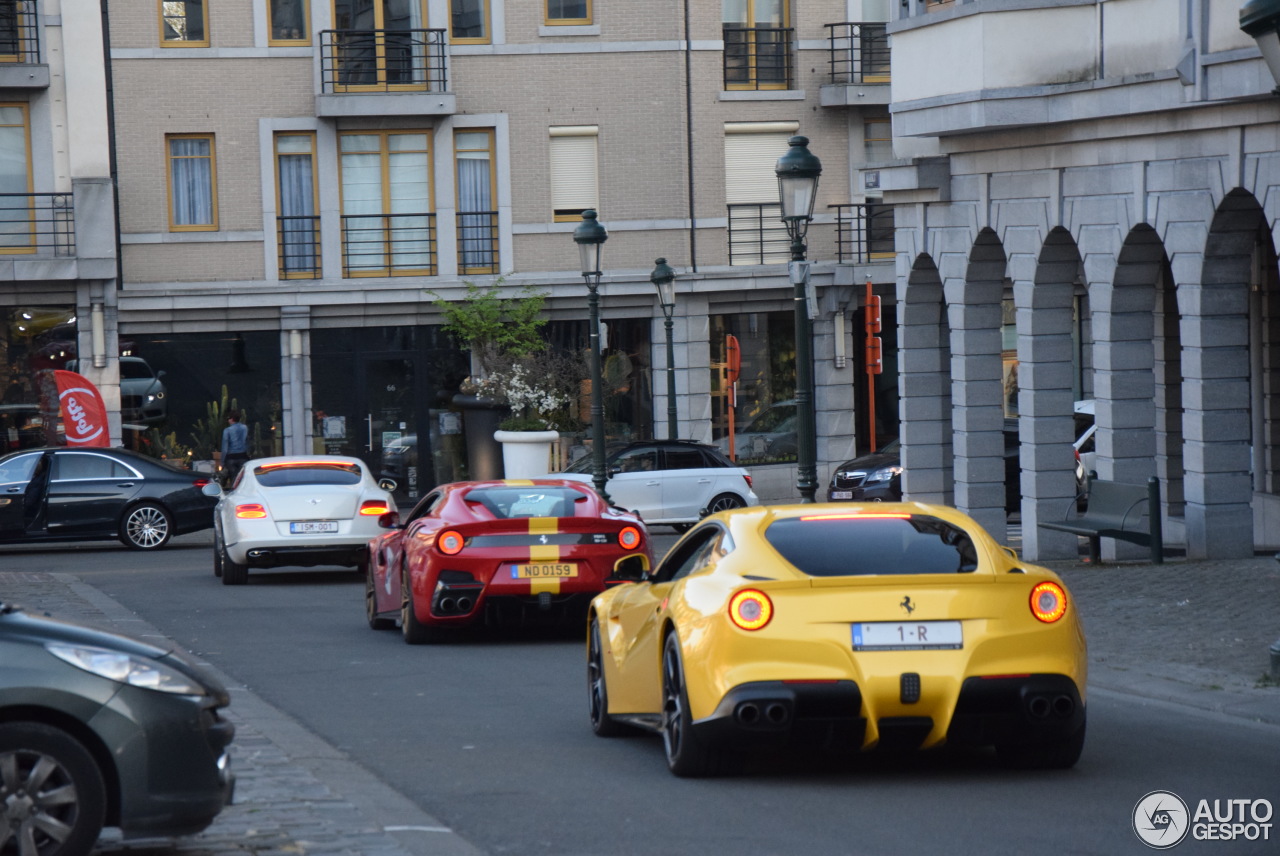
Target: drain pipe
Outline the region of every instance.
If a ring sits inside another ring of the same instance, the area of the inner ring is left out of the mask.
[[[692,89],[690,15],[690,0],[684,0],[683,4],[685,53],[686,115],[688,206],[690,225],[690,271],[697,273],[697,263],[694,176],[693,108]]]

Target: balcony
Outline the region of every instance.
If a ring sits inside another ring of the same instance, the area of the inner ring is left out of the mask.
[[[793,29],[757,27],[747,28],[723,27],[723,72],[725,89],[736,91],[790,90],[794,88],[793,67]]]
[[[499,272],[498,213],[493,211],[479,212],[458,211],[457,224],[459,271],[464,274],[495,274]]]
[[[845,22],[825,25],[828,32],[829,82],[822,85],[820,92],[820,103],[826,107],[840,107],[869,105],[882,106],[890,104],[890,54],[886,23],[862,23]]]
[[[59,258],[74,257],[76,253],[73,193],[38,193],[24,194],[0,193],[0,255],[36,255]]]
[[[895,231],[893,206],[881,203],[849,203],[831,206],[836,212],[837,261],[841,263],[862,264],[893,260],[895,255]]]
[[[405,213],[404,214],[348,215],[342,216],[342,261],[344,278],[382,276],[414,276],[435,275],[437,260],[435,213]]]
[[[785,226],[781,220],[781,205],[777,203],[742,203],[728,205],[729,265],[752,265],[782,263],[790,260],[790,241]]]
[[[279,274],[282,279],[316,279],[321,276],[320,235],[320,218],[316,216],[278,216],[277,221],[277,239]]]
[[[40,63],[40,47],[35,0],[18,0],[20,1],[0,4],[0,89],[47,89],[50,81],[48,65]]]
[[[448,69],[446,30],[326,30],[320,32],[322,93],[317,98],[317,114],[322,117],[397,116],[446,116],[456,113],[456,96],[448,91]]]

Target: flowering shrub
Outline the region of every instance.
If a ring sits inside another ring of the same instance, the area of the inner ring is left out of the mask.
[[[569,412],[573,397],[558,382],[556,374],[535,374],[535,369],[525,362],[516,362],[507,367],[495,370],[472,381],[476,394],[505,403],[511,408],[512,415],[501,424],[502,430],[562,430],[572,421]]]

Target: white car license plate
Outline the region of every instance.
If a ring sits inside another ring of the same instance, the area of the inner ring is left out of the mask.
[[[845,500],[852,499],[852,491],[831,491],[831,499],[836,500]]]
[[[334,533],[338,532],[338,523],[335,521],[307,521],[303,522],[290,522],[290,534],[313,534]]]
[[[961,621],[903,621],[899,622],[881,622],[853,623],[852,628],[853,649],[858,650],[910,650],[933,649],[959,649],[963,647]]]

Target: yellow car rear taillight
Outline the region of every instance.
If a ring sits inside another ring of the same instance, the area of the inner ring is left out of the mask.
[[[768,624],[772,617],[773,607],[770,599],[764,592],[753,589],[746,589],[735,594],[731,599],[729,605],[729,616],[734,625],[742,629],[752,631],[761,629]]]
[[[1065,591],[1061,586],[1053,582],[1043,582],[1036,585],[1032,590],[1030,597],[1030,607],[1033,614],[1039,621],[1046,623],[1054,623],[1063,617],[1067,609],[1067,599]]]

